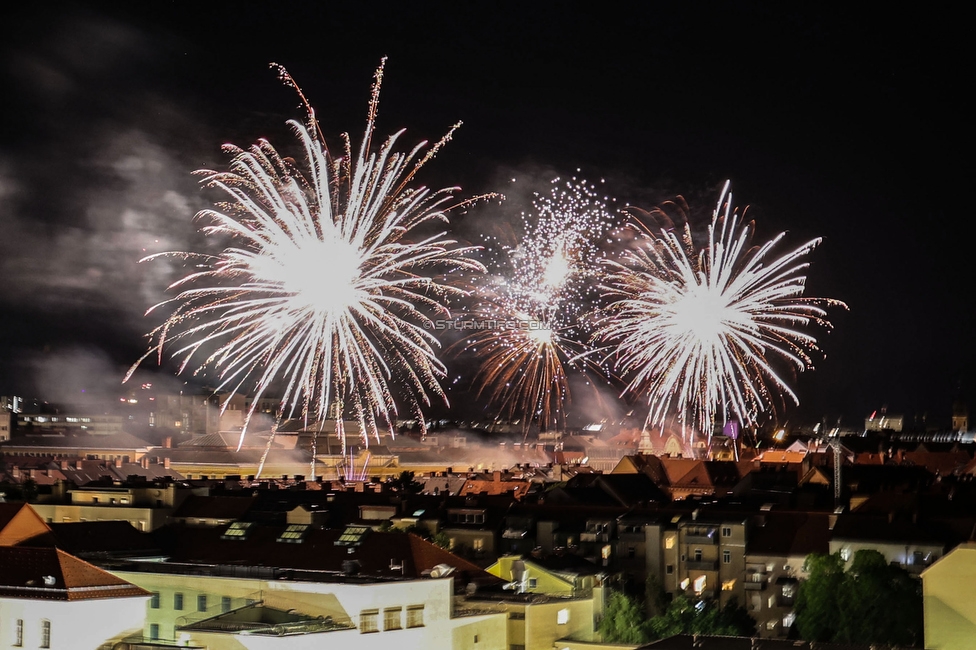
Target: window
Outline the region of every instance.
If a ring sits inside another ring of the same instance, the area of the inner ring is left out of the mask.
[[[782,585],[782,595],[786,598],[790,598],[794,597],[795,593],[795,585],[791,583],[787,583]]]
[[[207,612],[207,594],[200,594],[197,598],[197,611],[202,612]]]
[[[628,558],[634,558],[636,555],[636,550],[634,546],[628,546]]]
[[[736,580],[734,579],[723,581],[722,586],[722,591],[730,591],[734,590]]]
[[[150,606],[151,609],[160,609],[160,592],[155,591],[151,593]]]
[[[787,628],[791,627],[795,621],[796,616],[794,612],[790,612],[783,617],[783,627]]]
[[[670,575],[674,573],[674,565],[670,564],[669,564],[667,565],[666,566],[666,574]]]
[[[675,544],[675,535],[670,535],[665,538],[665,549],[673,549]]]
[[[484,545],[484,540],[480,538],[476,538],[472,540],[472,547],[475,552],[482,552]]]
[[[150,640],[157,640],[160,638],[159,633],[159,625],[154,623],[149,625],[149,634]]]
[[[42,620],[41,625],[41,641],[40,648],[50,648],[51,628],[51,622],[48,620]]]
[[[727,526],[723,526],[721,530],[721,536],[724,537],[731,537],[732,533],[732,528]]]
[[[229,612],[231,608],[231,598],[228,596],[223,596],[221,599],[221,612],[224,613]]]
[[[844,562],[850,561],[851,557],[851,549],[849,546],[845,546],[840,550],[840,554],[841,558]]]
[[[179,611],[183,610],[184,606],[184,596],[182,592],[178,592],[174,594],[174,610]]]
[[[723,551],[723,563],[728,564],[732,563],[731,562],[731,551],[727,549]]]
[[[528,581],[528,588],[533,589],[537,588],[537,578],[529,578]]]
[[[401,617],[402,607],[398,607],[394,608],[390,608],[384,609],[384,630],[397,630],[402,628]]]
[[[778,622],[776,619],[772,619],[766,622],[766,629],[771,631],[776,629],[777,623]]]
[[[424,627],[424,605],[407,606],[406,619],[406,627],[411,628]]]
[[[360,613],[360,633],[369,633],[378,632],[378,610],[362,610]]]
[[[685,578],[685,579],[681,581],[680,586],[682,590],[687,590],[690,584],[690,580],[689,578]]]
[[[706,586],[706,575],[700,575],[694,582],[694,589],[695,593],[699,595],[705,590]]]
[[[570,617],[570,611],[567,607],[563,609],[558,610],[557,615],[557,624],[562,625],[568,624]]]
[[[697,562],[701,562],[702,560],[702,549],[695,549],[694,554],[694,561]]]
[[[17,619],[15,626],[14,641],[13,645],[16,647],[23,647],[23,619]]]

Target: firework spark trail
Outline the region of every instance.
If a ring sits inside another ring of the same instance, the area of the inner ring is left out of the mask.
[[[346,407],[360,423],[364,441],[383,424],[392,432],[397,410],[392,387],[402,384],[410,408],[422,423],[421,405],[429,404],[431,394],[447,400],[437,380],[446,372],[436,355],[438,341],[425,327],[433,314],[448,315],[446,300],[462,290],[431,278],[435,272],[445,276],[461,271],[483,272],[483,265],[467,256],[474,248],[459,246],[442,232],[410,240],[419,227],[447,219],[446,213],[478,199],[457,201],[452,188],[408,187],[416,174],[450,138],[454,128],[431,148],[424,141],[405,154],[394,149],[401,130],[374,151],[372,140],[385,58],[375,75],[366,128],[358,150],[344,135],[345,155],[333,158],[324,141],[312,110],[289,74],[276,65],[282,79],[297,90],[307,110],[307,123],[289,122],[304,150],[304,170],[263,140],[246,150],[226,145],[233,158],[227,172],[201,171],[204,185],[223,191],[231,199],[197,215],[207,236],[230,237],[232,244],[218,254],[162,253],[194,261],[197,269],[171,286],[180,293],[150,309],[171,308],[170,316],[150,334],[151,348],[131,369],[128,376],[150,355],[162,357],[165,349],[181,360],[180,372],[193,365],[196,373],[212,367],[218,370],[219,391],[249,392],[253,397],[239,445],[262,395],[281,382],[281,414],[325,418],[331,406],[340,424]],[[337,428],[345,448],[342,426]]]
[[[661,424],[673,413],[710,436],[717,416],[738,417],[747,427],[756,425],[759,414],[775,408],[772,399],[785,395],[798,404],[798,398],[774,365],[778,361],[800,372],[813,367],[813,355],[819,353],[816,338],[803,330],[812,324],[829,330],[826,307],[847,307],[836,300],[803,297],[808,262],[803,259],[821,242],[817,238],[777,258],[772,254],[785,232],[758,247],[750,247],[753,228],[732,206],[732,196],[726,183],[709,227],[707,245],[697,251],[687,221],[680,235],[672,228],[648,234],[641,244],[624,253],[620,261],[609,262],[603,288],[611,302],[604,309],[594,339],[610,347],[618,370],[630,376],[624,393],[647,396],[649,425]]]
[[[546,429],[564,422],[566,406],[570,398],[567,368],[588,369],[587,348],[581,341],[579,317],[592,285],[600,241],[614,220],[605,197],[601,199],[592,185],[576,178],[566,181],[556,178],[548,195],[536,195],[530,211],[521,213],[523,234],[518,245],[488,245],[485,250],[491,259],[487,264],[495,280],[480,289],[472,316],[481,321],[505,321],[508,325],[478,330],[459,343],[460,350],[473,351],[481,364],[474,379],[479,395],[488,394],[490,403],[497,408],[501,417],[521,420],[525,434],[533,422]]]

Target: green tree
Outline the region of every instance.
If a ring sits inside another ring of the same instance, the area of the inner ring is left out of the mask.
[[[805,559],[804,570],[809,577],[800,585],[795,607],[796,617],[795,623],[799,636],[805,640],[826,642],[833,640],[840,616],[840,603],[838,597],[844,582],[844,562],[839,553],[831,555],[812,554]]]
[[[650,640],[645,630],[646,626],[645,616],[639,602],[620,592],[610,592],[604,615],[599,624],[598,629],[602,636],[604,642],[613,643],[636,644],[643,644]]]
[[[921,587],[919,582],[900,567],[889,564],[881,553],[871,550],[857,551],[849,568],[844,572],[844,563],[838,553],[832,556],[814,555],[809,557],[806,564],[811,577],[801,584],[797,601],[797,630],[801,638],[818,641],[913,646],[921,643],[923,621]]]
[[[755,622],[745,609],[739,605],[735,598],[730,599],[726,605],[720,608],[716,602],[706,599],[694,602],[680,595],[675,597],[663,614],[649,619],[647,626],[651,638],[658,639],[678,634],[699,634],[737,636],[752,636],[755,632]]]

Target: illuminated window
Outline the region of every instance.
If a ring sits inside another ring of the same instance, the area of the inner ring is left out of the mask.
[[[787,583],[782,586],[782,595],[787,598],[792,598],[795,594],[795,585],[791,583]]]
[[[694,584],[694,590],[696,594],[701,594],[705,590],[706,586],[706,575],[701,575],[695,579]]]
[[[347,526],[343,532],[333,544],[337,546],[359,546],[363,539],[368,533],[370,529],[364,526]]]
[[[843,547],[840,551],[840,555],[842,560],[846,562],[851,560],[851,547]]]
[[[675,544],[675,535],[670,535],[665,538],[665,549],[673,549]]]
[[[360,625],[359,627],[360,633],[369,633],[378,632],[378,610],[363,610],[360,614]]]
[[[402,628],[402,607],[397,607],[395,608],[388,608],[384,609],[384,630],[397,630]]]
[[[557,613],[557,624],[562,625],[569,623],[570,618],[570,611],[567,607],[563,609],[560,609]]]
[[[607,560],[611,557],[612,548],[609,544],[602,547],[601,554],[602,559]]]
[[[288,543],[301,543],[311,526],[306,524],[292,524],[287,526],[285,530],[281,533],[277,539],[277,542]]]
[[[733,591],[735,584],[735,579],[723,581],[722,586],[722,591]]]
[[[221,539],[228,540],[245,540],[253,526],[253,522],[239,522],[232,522],[221,536]]]
[[[766,629],[771,631],[776,629],[777,624],[777,620],[776,619],[772,619],[766,622]]]
[[[419,605],[407,606],[406,619],[406,627],[411,628],[424,627],[424,605]]]
[[[787,628],[791,627],[795,621],[796,615],[794,612],[790,612],[783,617],[783,626]]]
[[[682,590],[687,590],[690,584],[690,579],[686,578],[685,579],[681,581],[680,586]]]

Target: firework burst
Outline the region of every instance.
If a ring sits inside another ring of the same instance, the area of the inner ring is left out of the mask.
[[[521,421],[524,433],[534,423],[544,430],[564,424],[565,408],[571,397],[567,369],[593,369],[578,317],[593,287],[600,242],[614,218],[607,206],[608,198],[599,196],[594,185],[576,178],[566,181],[556,178],[548,195],[536,194],[531,210],[521,213],[521,236],[517,245],[495,244],[486,246],[491,281],[480,288],[471,321],[485,328],[472,331],[460,344],[462,350],[474,352],[480,364],[474,380],[479,396],[485,393],[502,418]]]
[[[445,372],[435,353],[439,342],[426,329],[432,314],[448,314],[446,300],[459,289],[431,279],[432,274],[484,269],[443,232],[416,236],[420,227],[447,221],[446,212],[468,202],[454,199],[455,188],[409,187],[418,171],[450,139],[453,129],[431,148],[422,142],[405,154],[394,149],[401,130],[375,150],[372,141],[383,68],[382,62],[375,74],[365,133],[356,151],[349,137],[344,135],[344,156],[331,155],[307,101],[285,70],[275,65],[283,81],[297,90],[308,112],[306,123],[289,122],[302,147],[304,167],[280,154],[264,139],[245,150],[227,144],[224,149],[233,156],[228,172],[201,171],[204,186],[220,190],[230,199],[198,214],[204,234],[228,239],[232,242],[218,254],[166,253],[194,262],[195,270],[171,286],[179,294],[151,309],[170,308],[170,315],[150,334],[151,347],[130,373],[147,357],[168,351],[182,362],[179,370],[216,368],[220,390],[251,393],[254,397],[243,431],[263,393],[281,390],[281,413],[315,419],[331,413],[340,424],[345,412],[360,422],[364,437],[384,426],[391,431],[397,412],[393,389],[399,387],[415,417],[432,396],[445,397],[437,381]]]
[[[727,182],[709,227],[705,246],[697,250],[687,221],[683,229],[662,228],[657,233],[648,231],[619,261],[609,262],[603,287],[610,302],[604,310],[595,338],[612,348],[618,370],[629,377],[625,393],[646,395],[649,408],[647,424],[663,424],[670,414],[710,435],[719,415],[753,427],[762,413],[772,410],[780,395],[799,402],[783,375],[773,367],[780,364],[799,372],[813,367],[813,356],[819,353],[815,337],[805,331],[811,324],[829,329],[825,307],[847,307],[840,301],[803,297],[807,255],[821,242],[817,238],[777,258],[773,255],[785,232],[757,247],[750,246],[754,226],[734,209]]]

